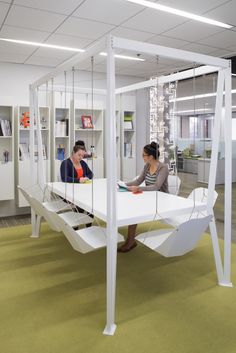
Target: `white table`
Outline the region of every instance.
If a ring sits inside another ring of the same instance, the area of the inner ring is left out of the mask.
[[[198,202],[194,203],[193,200],[188,199],[178,196],[161,192],[152,191],[144,192],[140,194],[135,194],[131,192],[121,192],[117,189],[117,225],[120,226],[146,222],[150,221],[163,219],[191,212],[194,207],[196,211],[201,211],[206,210],[206,203],[202,203]],[[51,191],[89,212],[91,212],[96,216],[106,222],[107,220],[107,186],[106,179],[94,179],[92,184],[74,184],[58,182],[48,183],[48,186]]]
[[[113,234],[117,234],[117,227],[127,225],[140,223],[168,218],[194,211],[203,211],[207,210],[207,203],[194,202],[193,200],[161,192],[152,191],[144,192],[140,194],[134,194],[131,192],[121,192],[117,189],[117,217],[114,221],[113,231],[109,232],[111,236],[107,238],[107,324],[103,333],[110,335],[114,334],[116,328],[115,321],[115,299],[116,277],[117,255],[117,241]],[[58,195],[89,212],[91,212],[96,216],[109,224],[112,223],[107,218],[107,183],[106,179],[94,179],[92,183],[88,184],[73,184],[58,182],[48,183],[49,189]],[[214,218],[210,225],[211,234],[218,278],[219,283],[222,282],[223,272],[219,248],[215,223]]]

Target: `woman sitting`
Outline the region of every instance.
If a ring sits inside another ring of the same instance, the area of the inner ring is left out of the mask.
[[[93,178],[93,174],[87,164],[83,159],[86,152],[85,151],[85,147],[80,145],[75,145],[72,152],[71,156],[67,159],[62,162],[61,165],[60,169],[61,179],[63,182],[76,183],[84,183],[88,180]]]
[[[64,160],[61,164],[60,170],[61,178],[62,182],[75,183],[84,183],[89,180],[93,178],[93,174],[87,164],[83,159],[86,152],[84,146],[80,145],[75,145],[73,148],[72,154],[71,155],[68,159]],[[76,207],[77,211],[81,213],[85,212],[83,209],[77,206]],[[86,212],[92,219],[94,217],[91,213]],[[87,224],[86,223],[86,227],[89,227],[93,224],[91,223]]]
[[[160,154],[159,149],[159,145],[155,142],[150,143],[143,148],[143,152],[142,156],[144,160],[145,164],[143,171],[137,179],[131,182],[126,183],[128,190],[133,192],[148,191],[160,191],[168,193],[168,166],[160,162],[159,159]],[[131,250],[138,245],[135,239],[135,235],[137,224],[133,224],[128,226],[128,235],[126,241],[123,245],[118,248],[118,252],[127,252]],[[139,185],[145,180],[145,186],[141,186]]]

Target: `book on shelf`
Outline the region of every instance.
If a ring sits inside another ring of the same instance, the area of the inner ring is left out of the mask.
[[[46,160],[47,158],[46,152],[46,148],[45,145],[42,145],[42,151],[43,159]],[[34,153],[35,159],[37,162],[38,156],[38,145],[35,145],[34,148]]]
[[[30,158],[29,149],[29,145],[26,143],[20,143],[19,146],[19,160],[24,161],[22,160],[26,160]]]
[[[55,130],[55,136],[58,137],[64,137],[68,136],[68,125],[69,127],[68,119],[64,119],[66,120],[58,120],[56,121]]]
[[[124,157],[129,158],[133,157],[132,156],[132,143],[124,143]]]
[[[9,120],[5,119],[0,119],[0,136],[12,136],[11,129],[11,124]]]
[[[133,112],[125,111],[124,114],[124,119],[125,121],[132,120],[133,119],[133,115],[134,113]]]
[[[124,130],[133,130],[133,122],[131,121],[124,121]]]
[[[57,157],[56,155],[57,160],[63,161],[65,158],[65,149],[64,145],[59,145],[57,148]]]

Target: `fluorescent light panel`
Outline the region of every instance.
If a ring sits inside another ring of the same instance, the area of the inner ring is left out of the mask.
[[[159,4],[144,0],[124,0],[126,1],[154,9],[157,10],[169,13],[187,18],[201,22],[208,24],[217,26],[228,29],[232,28],[234,26],[218,21],[205,17],[197,15],[184,11],[180,10],[170,7]]]
[[[86,50],[70,47],[68,47],[56,45],[42,43],[36,42],[27,41],[23,40],[19,40],[6,38],[0,38],[1,41],[12,42],[12,43],[28,45],[40,47],[43,47],[52,49],[56,49],[69,51],[78,52],[83,52]]]
[[[212,97],[216,96],[216,93],[209,93],[207,94],[201,94],[193,96],[180,97],[175,99],[171,99],[170,102],[176,102],[192,100],[204,98]],[[232,92],[230,93],[234,94],[236,93],[236,89],[234,89],[230,91]],[[225,94],[225,92],[222,93]]]
[[[212,111],[212,109],[206,108],[208,109],[201,108],[199,109],[195,109],[195,110],[193,109],[189,110],[177,111],[179,110],[173,112],[177,113],[175,114],[188,113],[192,113],[203,112]]]
[[[138,61],[142,61],[142,62],[146,60],[141,58],[129,56],[116,54],[114,56],[117,58],[129,60]],[[103,56],[107,56],[107,53],[105,52],[101,52],[100,55]]]

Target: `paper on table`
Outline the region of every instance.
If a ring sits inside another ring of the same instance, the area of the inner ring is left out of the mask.
[[[117,183],[120,188],[124,188],[127,189],[128,188],[126,184],[124,184],[126,183],[120,180],[117,182]]]

